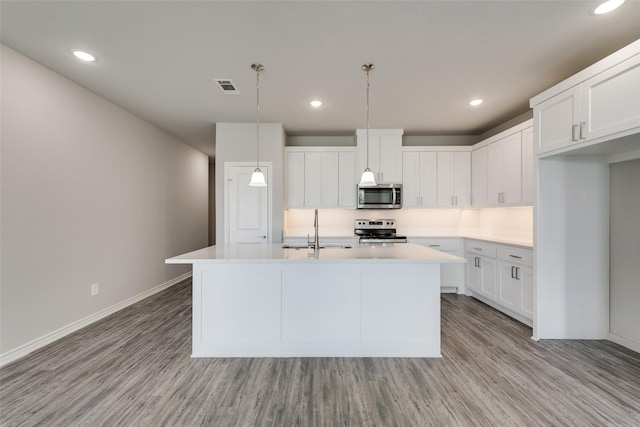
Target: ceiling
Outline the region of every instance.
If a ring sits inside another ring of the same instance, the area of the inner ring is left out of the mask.
[[[529,98],[640,37],[640,1],[631,0],[609,15],[594,16],[590,13],[598,1],[310,1],[288,2],[262,1],[1,1],[1,42],[145,119],[208,154],[214,155],[215,122],[255,122],[255,73],[249,65],[260,61],[266,68],[261,77],[261,121],[282,123],[289,135],[346,135],[366,126],[363,63],[372,62],[376,67],[371,74],[371,128],[401,128],[413,135],[456,134],[479,134],[527,110]],[[242,94],[224,95],[213,79],[231,78]],[[99,58],[96,63],[81,63],[69,53],[73,48],[85,49]],[[467,102],[477,96],[486,99],[480,107],[470,107]],[[322,108],[312,109],[308,103],[316,97],[324,102]]]

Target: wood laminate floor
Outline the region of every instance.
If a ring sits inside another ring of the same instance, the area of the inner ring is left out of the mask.
[[[450,294],[442,296],[442,359],[398,358],[244,358],[191,359],[191,282],[186,281],[62,339],[0,370],[0,426],[449,426],[557,426],[640,426],[640,355],[607,341],[531,341],[531,329],[469,297]]]

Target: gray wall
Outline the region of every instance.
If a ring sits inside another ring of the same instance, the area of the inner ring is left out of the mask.
[[[207,246],[208,164],[207,156],[98,96],[7,47],[2,45],[1,200],[1,330],[0,353],[5,353],[162,284],[189,271],[189,266],[166,266],[164,258]],[[100,283],[100,294],[94,297],[90,296],[90,284]]]
[[[640,211],[640,159],[613,164],[610,167],[610,332],[631,341],[636,344],[636,348],[640,348]]]

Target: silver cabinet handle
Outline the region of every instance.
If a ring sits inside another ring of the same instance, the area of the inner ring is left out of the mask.
[[[516,280],[520,280],[520,267],[516,267],[515,270],[515,278]]]
[[[586,139],[586,122],[580,122],[580,127],[579,125],[580,131],[579,133],[580,139]]]
[[[473,249],[480,251],[482,251],[482,248],[474,247]]]
[[[512,254],[508,255],[513,258],[519,259],[523,259],[522,258],[521,256],[511,255]]]
[[[575,123],[572,127],[572,141],[578,141],[578,125],[576,124]]]
[[[424,197],[420,196],[420,205],[423,205],[423,198]]]
[[[430,247],[440,247],[440,245],[438,244],[429,244]]]
[[[420,205],[420,198],[418,195],[416,198],[416,204],[419,205]]]
[[[451,204],[452,206],[455,205],[454,200],[454,196],[451,196]]]
[[[516,278],[515,268],[516,268],[515,266],[511,266],[511,278]]]

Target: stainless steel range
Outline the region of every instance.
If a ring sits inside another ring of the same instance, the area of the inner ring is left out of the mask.
[[[395,220],[389,219],[356,219],[354,231],[355,235],[359,237],[359,243],[407,243],[407,239],[406,236],[397,235]]]

